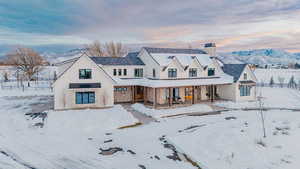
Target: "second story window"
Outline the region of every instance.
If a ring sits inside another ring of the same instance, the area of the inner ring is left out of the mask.
[[[190,68],[189,71],[189,77],[197,77],[197,69],[195,68]]]
[[[155,79],[156,75],[156,72],[154,68],[152,71],[153,78],[154,77]]]
[[[247,80],[247,73],[244,73],[243,77],[244,75],[244,80]]]
[[[79,72],[79,79],[91,79],[92,77],[92,70],[90,69],[80,69]]]
[[[134,69],[134,76],[137,77],[143,77],[143,69],[141,68],[137,68],[139,69]]]
[[[127,69],[123,69],[123,75],[126,76],[127,76]]]
[[[113,69],[113,75],[116,76],[117,74],[117,69]]]
[[[208,68],[208,76],[214,76],[215,74],[215,69],[213,68]]]
[[[121,76],[122,74],[122,69],[118,69],[118,75]]]
[[[175,68],[172,68],[168,69],[168,77],[171,78],[176,78],[177,76],[177,69]]]

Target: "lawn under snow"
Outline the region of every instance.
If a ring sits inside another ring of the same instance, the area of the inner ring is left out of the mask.
[[[29,97],[25,98],[7,97],[0,97],[0,169],[39,168],[48,169],[57,168],[55,169],[64,168],[72,169],[81,168],[104,168],[101,161],[97,160],[98,152],[96,137],[101,137],[107,132],[111,132],[119,127],[136,123],[136,119],[122,107],[118,105],[108,109],[91,110],[49,111],[48,116],[45,120],[43,128],[34,125],[44,122],[38,117],[33,120],[31,116],[26,116],[25,113],[36,112],[44,110],[44,105],[49,104],[49,97]]]
[[[199,127],[183,132],[182,134],[170,136],[169,138],[173,143],[186,152],[205,169],[290,169],[298,169],[300,165],[300,147],[298,143],[300,136],[300,113],[298,112],[273,110],[265,112],[266,116],[266,122],[267,138],[263,138],[262,126],[257,112],[253,111],[249,112],[245,112],[237,111],[215,116],[208,116],[199,118],[197,123]]]
[[[300,148],[298,144],[300,136],[300,112],[283,110],[272,110],[264,112],[266,119],[267,139],[262,139],[262,129],[258,112],[237,110],[226,112],[220,115],[200,116],[182,116],[160,119],[156,122],[125,129],[117,129],[118,127],[135,123],[135,119],[119,105],[109,109],[65,111],[48,111],[52,98],[48,96],[36,96],[32,97],[0,97],[0,169],[27,169],[31,168],[46,169],[144,169],[197,169],[182,157],[184,153],[192,160],[197,162],[204,169],[298,169],[300,165]],[[300,102],[300,98],[295,96],[293,92],[287,89],[275,88],[261,88],[266,95],[266,103],[279,104],[288,108]],[[24,115],[26,113],[47,111],[49,116],[45,119],[43,128],[33,125],[43,121],[40,117],[33,119],[32,117]],[[119,151],[111,155],[98,154],[110,148],[115,148]],[[170,113],[175,110],[179,113],[187,113],[182,111],[190,111],[186,109],[173,109],[166,113]],[[271,96],[279,94],[282,98],[281,103]],[[290,99],[291,103],[285,99]],[[243,105],[238,104],[241,108]],[[251,103],[244,104],[251,105]]]
[[[138,103],[134,104],[132,106],[133,109],[138,111],[148,116],[154,117],[157,118],[168,116],[176,115],[181,114],[190,113],[207,112],[212,111],[212,108],[209,106],[205,104],[197,104],[189,106],[183,107],[171,108],[167,109],[155,109],[147,107],[145,105]]]
[[[258,97],[262,92],[263,102],[263,106],[267,108],[287,108],[300,109],[300,91],[298,90],[288,88],[284,88],[272,87],[274,88],[268,87],[258,87],[257,94]],[[230,108],[252,108],[259,107],[259,105],[257,101],[247,102],[242,102],[223,101],[219,102],[216,102],[215,105]]]

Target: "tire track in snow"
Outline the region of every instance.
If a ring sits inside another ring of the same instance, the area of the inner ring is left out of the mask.
[[[31,166],[33,165],[28,164],[25,162],[19,159],[13,155],[7,152],[0,149],[0,154],[1,154],[11,159],[17,163],[29,169],[38,169],[38,168]]]

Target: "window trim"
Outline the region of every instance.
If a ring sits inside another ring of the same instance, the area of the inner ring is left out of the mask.
[[[197,77],[197,70],[198,72],[197,68],[189,68],[189,77]]]
[[[79,79],[92,79],[92,69],[79,69]],[[84,71],[84,75],[80,74],[83,72],[81,71]],[[89,75],[88,73],[89,71]]]
[[[135,68],[134,71],[134,77],[139,78],[143,77],[143,68]]]
[[[75,103],[76,105],[80,104],[78,105],[89,104],[95,104],[96,102],[96,97],[95,92],[88,91],[90,92],[76,92],[75,95]],[[88,99],[86,103],[84,97],[86,97],[87,95],[87,99]],[[80,102],[78,102],[79,100],[80,99]],[[79,97],[80,97],[82,98],[78,98]]]
[[[168,78],[177,78],[177,68],[169,68],[168,71]]]
[[[207,73],[208,76],[215,76],[215,68],[208,68]],[[213,73],[212,74],[210,73],[212,70]]]

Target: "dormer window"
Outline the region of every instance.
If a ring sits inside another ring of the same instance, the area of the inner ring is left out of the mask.
[[[171,78],[176,78],[177,76],[177,69],[175,68],[169,68],[168,71],[168,77]]]
[[[136,68],[138,69],[134,69],[134,73],[135,77],[140,78],[138,77],[143,77],[143,69],[141,68]]]
[[[244,80],[247,80],[247,73],[244,73],[243,78],[244,76]]]
[[[197,77],[197,68],[190,68],[189,71],[189,77]]]
[[[214,76],[215,74],[215,69],[213,68],[208,68],[208,76]]]
[[[92,77],[92,70],[90,69],[80,69],[79,72],[79,79],[91,79]]]

